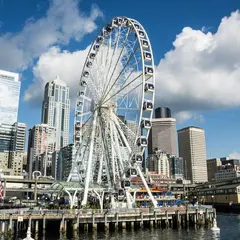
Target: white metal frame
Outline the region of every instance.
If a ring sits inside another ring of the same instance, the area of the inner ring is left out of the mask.
[[[79,178],[84,184],[84,189],[82,205],[86,205],[87,203],[89,188],[90,184],[94,184],[103,185],[110,189],[119,189],[121,185],[121,181],[126,179],[125,173],[128,168],[133,167],[137,169],[138,173],[141,178],[154,206],[157,207],[157,203],[153,197],[139,165],[132,160],[133,155],[139,153],[143,155],[146,146],[137,147],[137,140],[142,137],[147,139],[149,134],[150,128],[142,129],[141,124],[143,119],[151,121],[153,113],[153,108],[149,111],[144,111],[143,106],[144,102],[148,101],[154,104],[154,89],[150,92],[145,92],[145,84],[150,83],[155,86],[154,62],[151,45],[147,34],[142,25],[134,19],[123,17],[116,17],[107,25],[102,30],[99,38],[92,44],[85,62],[80,80],[79,93],[77,98],[74,124],[80,123],[80,127],[74,129],[74,142],[77,147],[76,156],[70,175],[76,174],[80,164],[83,172]],[[131,116],[128,111],[136,111],[134,118],[136,129],[133,130],[118,118],[117,114],[124,111],[124,118]],[[152,68],[152,73],[146,74],[145,70],[146,66]],[[143,38],[148,44],[148,48],[143,47]],[[145,52],[150,53],[151,58],[145,58]],[[106,176],[107,182],[102,181],[102,176]],[[122,24],[118,19],[123,19]],[[102,41],[98,43],[98,39],[102,39]],[[100,47],[95,47],[97,43]],[[125,106],[121,106],[124,102]]]

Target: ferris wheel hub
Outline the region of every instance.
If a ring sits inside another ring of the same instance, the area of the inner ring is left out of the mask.
[[[100,106],[102,107],[100,108],[111,109],[115,109],[116,108],[116,104],[113,100],[109,100]]]

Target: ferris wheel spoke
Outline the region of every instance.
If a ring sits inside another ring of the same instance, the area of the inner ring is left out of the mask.
[[[118,46],[120,36],[121,28],[121,26],[118,30],[118,34],[116,42],[114,46],[114,49],[112,53],[110,62],[107,72],[106,70],[107,74],[107,75],[105,79],[107,80],[108,79],[109,74],[111,69],[113,58],[116,50]],[[107,82],[105,84],[103,88],[104,90],[106,85],[107,87],[110,82],[110,78],[109,81],[105,81]]]
[[[131,49],[130,51],[130,55],[128,57],[126,54],[125,58],[127,59],[125,63],[124,65],[123,63],[123,68],[121,70],[119,74],[115,80],[114,82],[116,82],[121,76],[124,72],[128,65],[132,59],[132,57],[134,57],[138,50],[140,50],[139,46],[137,47],[135,47],[135,46],[137,42],[136,40],[134,43],[134,45]],[[139,62],[141,59],[140,57]],[[138,61],[135,62],[138,63]]]
[[[115,116],[114,121],[114,122],[119,134],[120,134],[121,137],[125,147],[126,147],[129,153],[130,155],[132,151],[132,150],[129,144],[129,142],[128,142],[124,133],[122,130],[122,129],[119,123],[116,118]]]
[[[109,80],[108,81],[109,85],[110,84],[116,68],[120,60],[122,54],[127,42],[130,30],[128,30],[128,32],[124,42],[121,50],[116,62],[111,75]],[[105,89],[102,95],[102,97],[103,101],[105,97],[112,88],[116,82],[115,80],[112,85],[108,88],[108,84],[106,87],[105,85]]]
[[[137,83],[136,85],[136,83],[132,86],[126,88],[125,91],[122,91],[121,94],[117,94],[117,98],[116,96],[115,101],[117,101],[122,98],[123,99],[121,103],[118,105],[122,106],[121,105],[124,100],[124,96],[125,98],[130,93],[137,89],[144,84],[141,82]],[[151,77],[150,77],[145,80],[147,82]],[[125,88],[125,87],[126,86],[122,87]],[[119,106],[118,109],[120,109]]]
[[[130,60],[133,55],[134,54],[131,54],[127,62],[124,66],[120,73],[113,83],[109,88],[108,92],[104,95],[103,100],[104,102],[104,100],[108,95],[114,86],[117,82],[120,76],[121,76],[125,69],[127,65],[127,64]],[[129,79],[127,78],[125,82]],[[131,76],[131,73],[130,74]]]
[[[116,165],[118,166],[119,170],[118,178],[120,179],[123,177],[125,168],[128,167],[130,167],[130,162],[128,161],[129,157],[129,153],[125,146],[125,144],[123,139],[121,136],[121,132],[120,134],[118,128],[116,125],[114,121],[113,120],[114,132],[114,136],[115,140],[114,145],[116,153],[118,157],[116,161]]]
[[[122,153],[123,151],[121,152],[123,144],[120,144],[121,140],[121,139],[118,134],[116,130],[116,127],[114,133],[114,138],[118,140],[118,142],[117,140],[118,145],[114,145],[115,149],[117,153],[118,157],[119,173],[120,171],[119,175],[121,176],[122,175],[124,171],[124,167],[123,162]],[[115,127],[115,124],[114,125]]]
[[[102,104],[106,103],[107,101],[111,99],[115,96],[117,95],[131,84],[143,75],[142,74],[141,72],[139,75],[132,80],[130,81],[132,82],[130,82],[124,86],[111,96],[105,100]]]
[[[112,122],[110,120],[110,134],[111,150],[111,164],[112,172],[113,182],[115,183],[116,178],[115,173],[115,157],[116,159],[115,149],[114,144],[115,146],[117,142],[113,141],[115,140],[114,137],[114,133],[113,133],[114,131]]]
[[[111,166],[112,152],[111,151],[111,144],[109,138],[110,131],[109,126],[109,121],[107,121],[107,116],[106,118],[104,111],[100,119],[100,129],[102,140],[103,145],[104,147],[104,151],[106,155],[105,156],[105,164],[107,176],[109,187],[111,187],[113,183],[112,182],[113,176],[112,171],[110,166]],[[105,129],[105,134],[103,133],[103,129]]]
[[[130,145],[130,147],[132,150],[135,143],[136,133],[132,130],[134,129],[131,129],[123,122],[116,116],[115,118],[117,122],[116,125],[120,127],[121,131],[127,136],[127,139]]]
[[[118,110],[122,110],[133,111],[138,111],[141,109],[139,108],[134,108],[122,107],[118,107]]]
[[[142,82],[138,83],[137,85],[135,84],[134,86],[130,86],[124,89],[122,90],[124,91],[118,92],[120,93],[114,96],[113,97],[116,102],[117,102],[121,99],[123,99],[121,103],[120,104],[121,107],[121,104],[124,100],[125,97],[129,95],[133,92],[133,95],[137,95],[138,94],[133,91],[136,90],[140,87],[142,86]],[[136,97],[134,96],[132,96],[132,99]],[[137,108],[139,109],[142,107],[140,106]],[[130,109],[132,109],[131,107]]]

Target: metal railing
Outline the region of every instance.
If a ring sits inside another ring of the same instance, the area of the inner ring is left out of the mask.
[[[148,208],[137,208],[129,209],[125,208],[107,209],[102,209],[104,210],[98,209],[34,209],[26,208],[8,209],[4,209],[0,210],[0,215],[3,214],[42,214],[40,215],[47,214],[55,214],[60,215],[67,214],[74,215],[82,215],[103,214],[108,214],[125,213],[130,214],[139,213],[149,213],[160,212],[165,213],[166,211],[169,212],[173,212],[180,211],[182,212],[188,210],[192,211],[194,210],[205,211],[206,209],[213,210],[212,206],[210,205],[197,205],[195,206],[189,205],[185,206],[175,207],[170,207]]]

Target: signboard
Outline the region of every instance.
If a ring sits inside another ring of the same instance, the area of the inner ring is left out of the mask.
[[[23,222],[23,216],[18,216],[18,222]]]

